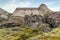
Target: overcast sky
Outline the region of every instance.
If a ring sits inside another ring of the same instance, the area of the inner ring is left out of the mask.
[[[8,12],[13,13],[14,10],[18,7],[40,7],[38,6],[42,4],[42,3],[47,5],[48,7],[49,8],[54,11],[60,11],[60,0],[0,0],[0,8],[1,8],[7,11]]]

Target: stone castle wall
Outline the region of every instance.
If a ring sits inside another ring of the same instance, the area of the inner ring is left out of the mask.
[[[24,18],[25,15],[29,15],[33,14],[34,16],[34,14],[39,15],[40,14],[38,9],[24,9],[26,10],[22,9],[20,10],[15,10],[15,13],[14,11],[13,16],[23,16]]]
[[[20,16],[24,17],[26,15],[32,15],[30,14],[37,15],[43,15],[44,12],[50,11],[52,10],[49,10],[47,6],[45,4],[41,4],[38,8],[16,8],[16,10],[14,11],[12,16]]]

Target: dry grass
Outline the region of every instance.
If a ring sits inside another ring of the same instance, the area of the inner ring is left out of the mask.
[[[55,28],[50,32],[46,33],[42,32],[39,28],[33,28],[33,29],[29,27],[15,27],[13,28],[8,28],[0,29],[0,40],[60,40],[60,27],[56,28]]]

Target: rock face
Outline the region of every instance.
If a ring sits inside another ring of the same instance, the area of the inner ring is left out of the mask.
[[[7,21],[6,21],[1,24],[0,23],[0,28],[4,28],[3,27],[7,28],[12,27],[21,26],[22,24],[22,20],[19,19],[21,18],[14,18],[14,19]]]
[[[0,25],[1,26],[11,27],[14,26],[12,27],[18,26],[22,26],[23,25],[24,26],[25,25],[33,27],[35,26],[39,26],[39,25],[43,18],[41,15],[32,15],[34,16],[25,15],[25,17],[23,18],[17,17],[16,19],[16,17],[11,20],[7,21]]]
[[[0,17],[6,19],[8,18],[8,12],[7,12],[4,10],[0,8]]]
[[[29,26],[33,28],[37,27],[41,29],[41,31],[46,32],[52,31],[51,30],[50,25],[46,23],[44,23],[42,22],[43,18],[41,15],[36,15],[28,16],[30,15],[25,15],[24,19],[25,23],[25,25]]]
[[[49,24],[53,27],[58,27],[56,26],[60,25],[60,13],[58,12],[54,12],[49,14],[46,16],[46,22]]]
[[[35,15],[31,16],[25,15],[24,20],[26,25],[31,26],[35,26],[39,25],[39,22],[41,22],[43,18],[41,15]]]

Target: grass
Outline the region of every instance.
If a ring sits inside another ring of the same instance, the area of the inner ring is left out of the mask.
[[[15,27],[11,28],[8,28],[0,29],[0,40],[60,40],[60,27],[55,28],[50,32],[46,33],[42,32],[39,28],[33,28],[33,29],[30,27]]]

